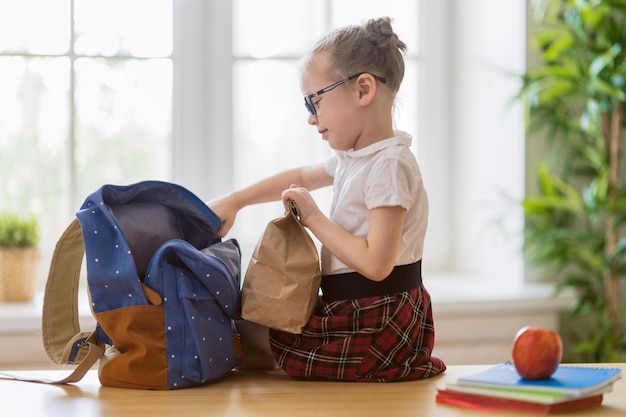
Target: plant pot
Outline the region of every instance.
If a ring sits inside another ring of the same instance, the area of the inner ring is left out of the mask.
[[[0,302],[27,302],[33,300],[36,287],[40,261],[40,251],[36,248],[0,248]]]

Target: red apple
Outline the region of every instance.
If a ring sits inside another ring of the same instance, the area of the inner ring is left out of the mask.
[[[519,330],[514,339],[512,350],[512,357],[514,366],[522,378],[531,380],[546,379],[550,377],[556,370],[562,358],[562,341],[559,335],[556,331],[545,328],[526,326]]]

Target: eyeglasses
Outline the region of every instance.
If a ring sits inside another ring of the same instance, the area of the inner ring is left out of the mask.
[[[314,103],[313,102],[313,98],[320,95],[328,92],[343,84],[348,81],[352,80],[368,72],[360,72],[347,78],[330,85],[312,94],[308,95],[304,97],[305,106],[310,113],[315,117],[317,117],[317,111]],[[373,74],[369,74],[382,83],[386,83],[386,79],[382,77],[377,76]]]

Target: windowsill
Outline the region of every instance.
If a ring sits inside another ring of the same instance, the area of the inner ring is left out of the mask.
[[[433,307],[437,316],[455,315],[470,312],[475,315],[484,315],[498,313],[559,311],[567,309],[575,300],[573,291],[563,291],[556,297],[554,284],[546,283],[520,283],[514,284],[489,280],[472,279],[459,276],[453,277],[431,277],[424,283],[431,295]]]
[[[41,333],[41,322],[43,303],[43,293],[37,293],[32,302],[12,303],[0,303],[0,335],[14,333]],[[87,294],[79,296],[78,302],[79,310],[79,320],[81,328],[87,331],[91,329],[95,326],[95,321],[89,308],[88,299]]]
[[[574,300],[573,293],[565,292],[556,297],[553,296],[554,288],[553,284],[529,283],[512,285],[459,277],[431,277],[424,283],[431,295],[434,310],[437,317],[455,316],[460,313],[476,315],[483,315],[533,311],[531,312],[551,311],[556,312],[568,308]],[[33,302],[25,303],[0,303],[0,334],[40,332],[41,326],[42,294],[38,294]],[[81,329],[88,330],[95,325],[95,321],[89,309],[86,295],[79,300]]]

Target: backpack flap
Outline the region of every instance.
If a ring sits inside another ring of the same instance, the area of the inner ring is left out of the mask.
[[[161,246],[154,257],[146,277],[146,285],[163,295],[163,302],[165,313],[165,341],[169,366],[168,373],[168,383],[171,388],[179,388],[213,381],[225,377],[239,363],[233,342],[235,338],[234,320],[240,317],[240,299],[239,284],[241,255],[239,247],[235,239],[216,243],[200,252],[189,243],[179,240],[172,240]]]

